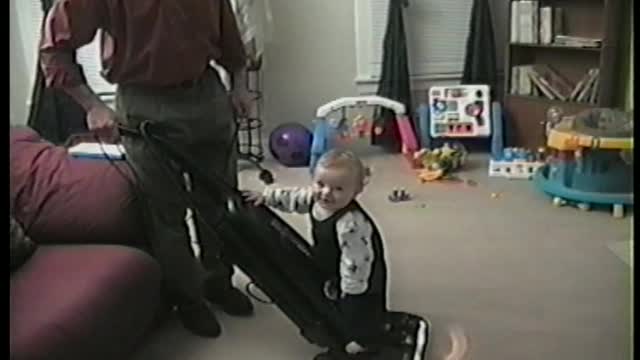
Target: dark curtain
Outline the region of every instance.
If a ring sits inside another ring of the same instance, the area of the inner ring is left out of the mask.
[[[42,70],[40,66],[37,66],[35,79],[31,101],[31,106],[28,121],[28,125],[36,131],[45,139],[56,144],[62,144],[73,134],[87,132],[85,111],[74,100],[61,90],[54,89],[46,87]],[[43,10],[46,15],[55,1],[56,0],[41,0]]]
[[[413,113],[411,106],[411,92],[406,37],[404,25],[403,9],[408,6],[408,0],[390,0],[389,5],[389,13],[383,45],[383,55],[382,68],[377,95],[401,102],[405,105],[409,116]],[[391,152],[399,152],[401,148],[400,134],[392,111],[380,108],[376,110],[374,117],[373,128],[382,129],[382,133],[378,134],[374,131],[372,135],[372,144],[382,147]]]
[[[463,84],[484,84],[489,85],[493,95],[492,98],[496,100],[497,80],[497,71],[495,41],[491,13],[489,4],[489,0],[474,0],[472,10],[468,37],[467,40],[465,61],[463,75],[461,82]]]

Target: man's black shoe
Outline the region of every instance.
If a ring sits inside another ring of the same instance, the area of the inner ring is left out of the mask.
[[[221,334],[221,327],[216,317],[210,304],[205,300],[203,299],[196,302],[178,305],[177,309],[178,315],[184,327],[188,330],[199,336],[216,338]]]

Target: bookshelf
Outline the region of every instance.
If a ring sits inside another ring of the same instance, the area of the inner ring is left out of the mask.
[[[545,144],[544,125],[548,108],[559,105],[567,116],[592,107],[612,107],[616,105],[617,82],[619,77],[620,20],[625,0],[544,0],[534,1],[510,0],[505,66],[505,87],[503,103],[508,116],[506,143],[510,146],[520,146],[534,149]],[[581,46],[573,37],[601,40],[593,45]],[[574,93],[575,87],[584,79],[583,86]],[[541,8],[549,8],[542,17]],[[593,80],[589,81],[590,69]],[[523,11],[522,2],[527,2]],[[546,27],[541,35],[541,27]],[[559,42],[570,37],[569,41]],[[550,15],[550,20],[544,20]]]

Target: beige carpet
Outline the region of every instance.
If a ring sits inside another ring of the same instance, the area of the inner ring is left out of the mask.
[[[608,244],[608,248],[625,263],[633,268],[633,260],[632,256],[633,252],[633,241],[618,241],[616,242],[612,242]]]
[[[477,187],[458,184],[419,184],[404,162],[396,156],[378,154],[366,158],[374,171],[373,180],[361,200],[378,222],[385,236],[390,264],[390,296],[392,309],[410,311],[430,318],[434,326],[434,338],[427,359],[442,360],[449,349],[447,328],[461,326],[469,340],[469,360],[600,360],[604,359],[625,360],[630,358],[630,268],[609,245],[630,240],[630,218],[616,220],[607,212],[584,212],[571,208],[556,208],[527,181],[487,178],[487,158],[473,155],[464,171],[459,176],[477,181]],[[152,334],[136,354],[134,360],[249,360],[310,360],[319,350],[298,336],[298,330],[275,307],[258,304],[255,318],[237,319],[220,314],[225,333],[218,339],[201,339],[186,333],[174,319]],[[308,183],[307,169],[288,169],[269,162],[280,184],[288,185]],[[411,202],[394,204],[386,199],[393,187],[404,187],[415,197]],[[250,169],[242,172],[241,180],[244,187],[258,188],[257,171]],[[307,234],[306,218],[298,216],[286,216],[303,234]],[[242,275],[235,279],[240,284],[247,281]]]

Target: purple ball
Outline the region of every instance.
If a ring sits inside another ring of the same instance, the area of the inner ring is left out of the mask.
[[[279,126],[271,132],[269,140],[269,148],[273,157],[282,164],[288,167],[301,167],[308,166],[310,161],[310,152],[312,141],[312,133],[305,127],[296,123],[288,123]]]

